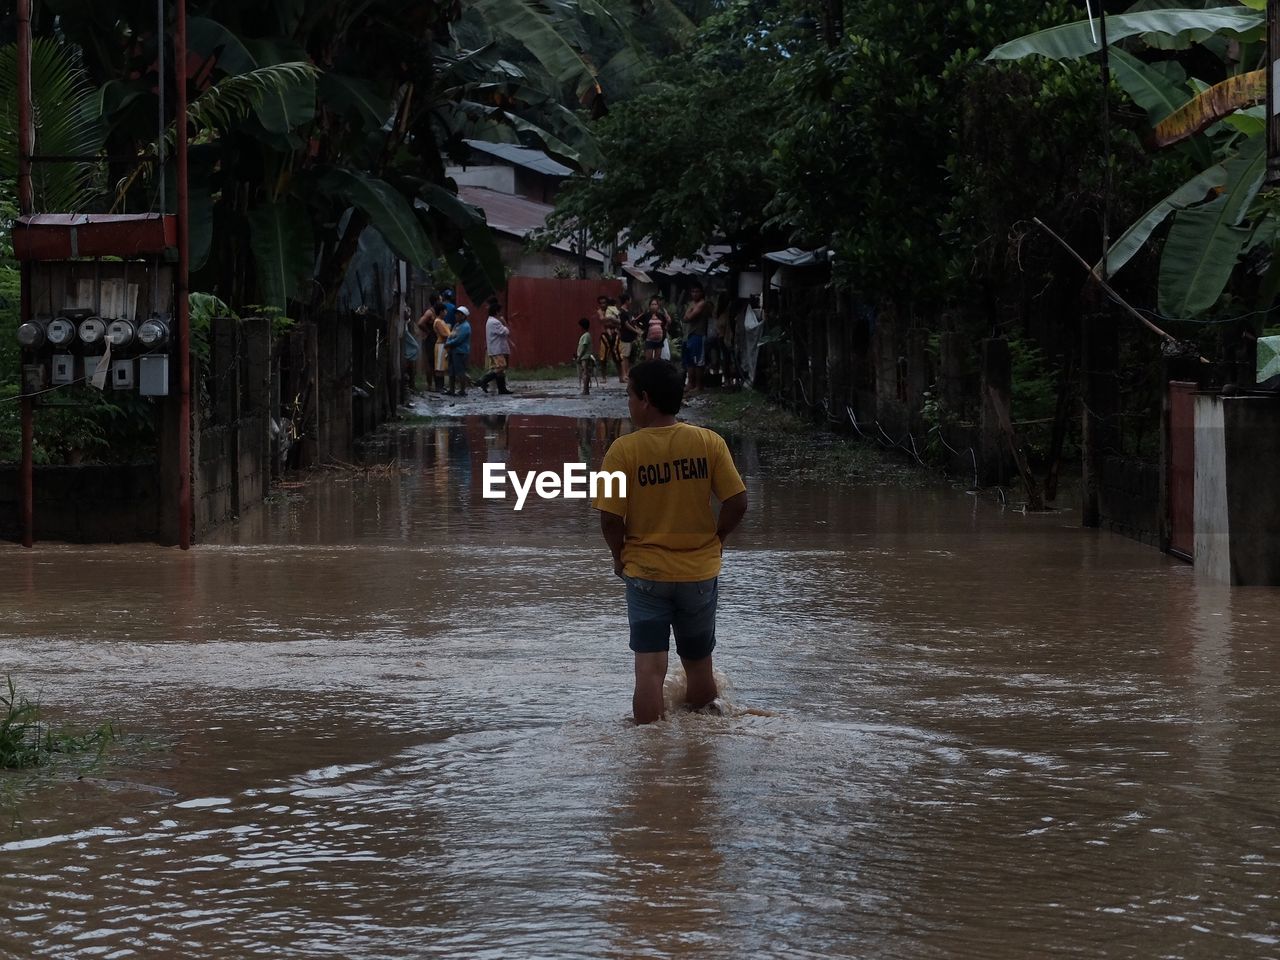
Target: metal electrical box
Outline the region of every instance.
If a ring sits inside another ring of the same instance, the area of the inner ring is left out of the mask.
[[[54,354],[52,358],[52,373],[51,382],[55,385],[72,384],[75,379],[75,357],[71,354]]]
[[[103,357],[103,354],[89,354],[82,357],[83,365],[82,376],[88,381],[92,379]]]
[[[118,359],[111,362],[111,380],[112,388],[116,390],[132,390],[135,384],[134,363],[132,359]]]
[[[46,368],[43,363],[25,364],[22,367],[24,393],[33,393],[41,391],[46,387]]]
[[[140,358],[139,363],[139,394],[145,396],[169,396],[169,355],[151,355]]]

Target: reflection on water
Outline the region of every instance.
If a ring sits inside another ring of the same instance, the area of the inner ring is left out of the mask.
[[[599,459],[623,423],[501,416],[410,429],[384,437],[369,458],[400,469],[337,477],[282,499],[189,554],[140,546],[0,550],[1,663],[69,722],[116,718],[132,735],[121,760],[83,780],[49,777],[0,824],[0,956],[695,957],[1280,956],[1277,720],[1276,590],[1226,590],[1136,544],[1076,528],[1072,516],[1022,517],[954,491],[795,484],[765,450],[736,447],[754,505],[724,571],[719,655],[735,716],[681,716],[644,730],[627,724],[631,678],[621,593],[591,511],[580,501],[484,501],[481,464],[500,459],[519,472]]]

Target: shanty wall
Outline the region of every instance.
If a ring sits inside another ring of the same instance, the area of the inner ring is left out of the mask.
[[[593,319],[591,334],[597,339],[601,331],[595,320],[596,298],[601,295],[617,297],[623,292],[623,282],[615,279],[558,279],[515,276],[509,279],[505,295],[499,295],[511,333],[511,367],[521,369],[558,365],[571,361],[581,332],[577,321],[582,317]],[[474,368],[483,365],[485,354],[485,323],[488,311],[484,300],[474,303],[463,290],[458,303],[470,307],[473,333],[470,365]]]

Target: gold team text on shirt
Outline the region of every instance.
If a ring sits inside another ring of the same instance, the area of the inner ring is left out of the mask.
[[[636,473],[637,484],[641,487],[668,483],[673,480],[708,479],[709,475],[706,456],[695,458],[679,458],[672,461],[638,466]]]

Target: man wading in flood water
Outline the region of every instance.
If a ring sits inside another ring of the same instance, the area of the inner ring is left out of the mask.
[[[712,665],[719,575],[724,541],[740,522],[747,510],[747,493],[723,439],[713,431],[675,421],[683,398],[683,375],[671,362],[651,359],[630,370],[627,407],[636,431],[613,442],[603,460],[601,471],[621,471],[626,477],[626,498],[597,496],[592,504],[600,511],[602,533],[612,553],[615,573],[625,581],[631,649],[635,652],[634,720],[639,725],[663,718],[663,692],[672,630],[687,677],[686,703],[692,710],[709,706],[718,696]],[[718,522],[709,504],[712,494],[722,502]]]

